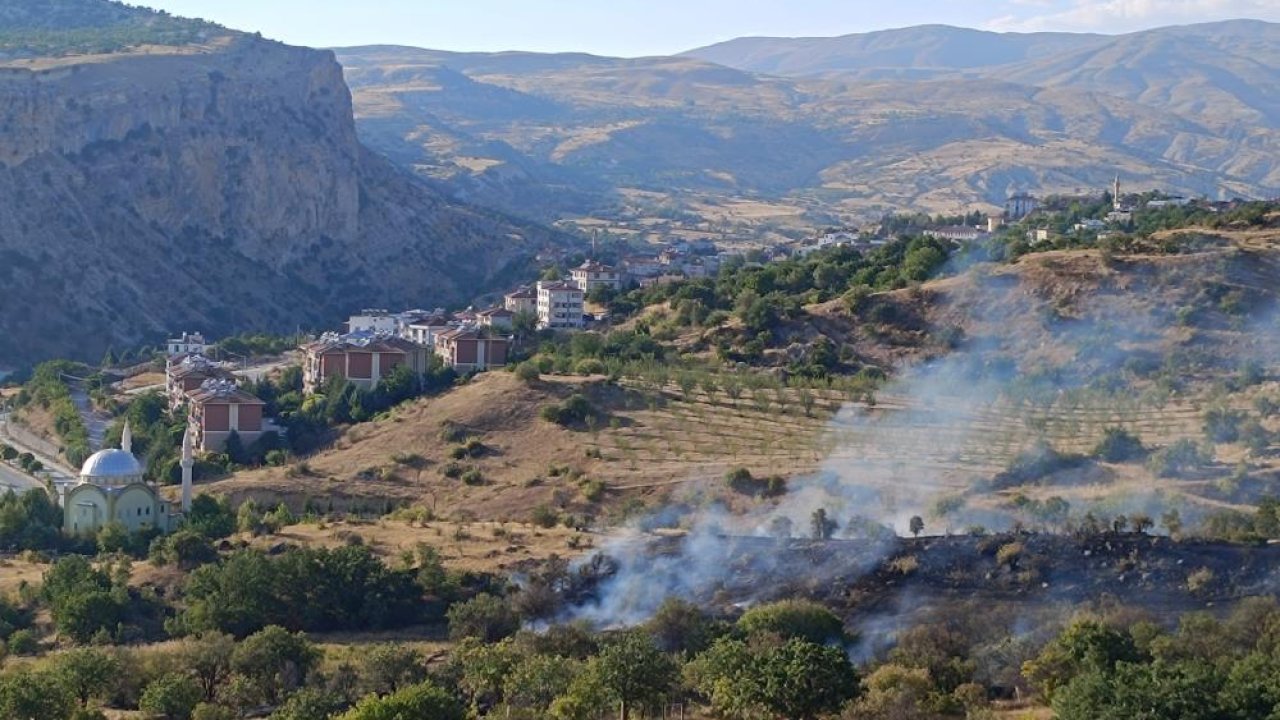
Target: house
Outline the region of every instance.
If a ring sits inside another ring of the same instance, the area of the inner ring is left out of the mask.
[[[264,402],[258,398],[242,389],[233,382],[221,380],[208,380],[199,388],[188,394],[190,406],[189,423],[196,447],[203,452],[220,452],[225,450],[229,438],[233,432],[237,434],[242,444],[246,447],[257,441],[264,432]]]
[[[173,356],[187,354],[205,354],[209,351],[210,347],[201,333],[189,333],[185,332],[178,338],[168,339],[166,344],[168,356]]]
[[[627,276],[636,280],[660,275],[663,271],[663,265],[656,256],[637,256],[628,256],[623,259],[622,266]]]
[[[1093,218],[1085,218],[1073,226],[1073,230],[1088,232],[1101,230],[1106,227],[1106,222]]]
[[[621,277],[619,272],[613,267],[599,263],[590,259],[571,271],[572,282],[586,294],[598,288],[604,287],[615,291],[621,289]]]
[[[448,314],[441,312],[422,317],[407,324],[400,333],[401,337],[417,345],[430,349],[434,347],[435,338],[442,332],[458,325],[451,319]]]
[[[485,371],[489,368],[505,367],[510,346],[510,339],[493,333],[485,328],[465,327],[445,331],[438,336],[434,352],[445,364],[461,373]]]
[[[1006,200],[1005,211],[1006,218],[1010,221],[1015,222],[1024,218],[1034,212],[1039,207],[1039,203],[1038,199],[1031,195],[1026,193],[1017,193]]]
[[[1041,228],[1039,229],[1034,229],[1026,231],[1026,240],[1030,243],[1038,243],[1050,241],[1050,230]]]
[[[483,327],[508,330],[513,327],[514,317],[515,313],[502,307],[496,307],[484,310],[477,313],[478,324]]]
[[[358,333],[343,335],[330,333],[321,337],[318,341],[302,346],[304,385],[306,393],[313,393],[335,374],[343,377],[361,389],[372,390],[386,376],[401,365],[407,366],[416,373],[426,372],[428,353],[427,348],[398,336],[381,333]]]
[[[395,333],[398,329],[397,318],[384,309],[363,309],[360,314],[350,316],[346,324],[346,332],[351,333]]]
[[[925,230],[923,235],[934,238],[946,240],[954,242],[971,242],[976,241],[988,235],[984,230],[975,227],[961,226],[947,226],[945,227]]]
[[[557,281],[542,281],[537,284],[538,297],[537,302],[538,325],[540,329],[581,329],[584,325],[584,291],[576,284]]]
[[[200,387],[206,381],[212,379],[235,381],[235,376],[230,370],[200,354],[188,354],[169,357],[166,363],[166,395],[171,409],[177,409],[186,403],[188,393]]]
[[[524,287],[504,296],[504,308],[514,314],[524,313],[537,314],[538,298],[538,294],[536,290],[528,287]]]

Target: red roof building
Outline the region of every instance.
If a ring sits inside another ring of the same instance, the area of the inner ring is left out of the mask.
[[[339,375],[364,390],[371,390],[397,367],[405,365],[419,375],[427,370],[428,349],[403,338],[386,335],[355,335],[339,336],[330,334],[301,348],[304,354],[304,388],[307,393],[313,393],[331,377]]]
[[[194,433],[197,448],[203,452],[220,452],[225,449],[228,439],[233,432],[237,433],[242,443],[247,446],[258,440],[264,432],[264,401],[239,388],[233,381],[211,379],[187,395],[190,406],[189,423]]]
[[[495,335],[484,329],[466,327],[450,330],[440,334],[436,340],[435,352],[447,366],[452,367],[460,373],[477,372],[506,365],[510,344],[510,338]]]

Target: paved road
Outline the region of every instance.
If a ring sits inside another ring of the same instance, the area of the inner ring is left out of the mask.
[[[11,427],[9,421],[9,414],[0,412],[0,440],[16,448],[21,452],[29,452],[38,459],[55,479],[62,479],[75,478],[77,473],[65,465],[61,458],[50,454],[45,447],[41,447],[42,443],[33,442],[27,438],[28,433],[16,427]]]
[[[20,494],[27,490],[44,487],[41,482],[13,468],[0,460],[0,494],[10,489]]]

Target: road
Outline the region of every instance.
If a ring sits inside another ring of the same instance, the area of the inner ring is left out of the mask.
[[[61,458],[50,454],[47,448],[41,447],[41,443],[33,441],[27,437],[28,433],[16,427],[10,427],[9,413],[0,411],[0,440],[12,446],[22,452],[29,452],[44,465],[45,469],[55,480],[69,480],[77,477],[78,473],[65,465]],[[22,475],[18,470],[9,467],[10,472]]]

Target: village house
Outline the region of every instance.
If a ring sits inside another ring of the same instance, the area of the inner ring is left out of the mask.
[[[177,409],[186,403],[188,393],[199,388],[207,381],[211,379],[235,381],[235,376],[230,370],[200,354],[186,354],[169,357],[166,362],[166,395],[170,409]]]
[[[464,327],[445,331],[438,336],[434,352],[445,364],[461,373],[478,372],[505,366],[510,346],[510,339],[496,334],[486,328]]]
[[[1039,202],[1037,198],[1027,193],[1017,193],[1008,198],[1005,207],[1005,216],[1009,221],[1014,222],[1022,219],[1036,211],[1039,207]]]
[[[220,452],[225,450],[228,440],[233,432],[237,434],[242,444],[247,447],[258,440],[264,432],[264,403],[260,399],[238,387],[234,382],[212,379],[188,394],[190,406],[189,424],[195,438],[196,445],[201,452]]]
[[[620,274],[615,268],[597,262],[593,260],[589,260],[571,271],[572,282],[585,293],[603,287],[616,291],[621,289],[621,279]]]
[[[537,284],[538,299],[537,304],[538,325],[540,329],[580,329],[584,327],[584,291],[575,284],[558,281],[542,281]]]
[[[622,265],[627,276],[635,280],[661,275],[664,269],[662,263],[654,256],[643,256],[637,255],[624,257]]]
[[[166,344],[167,348],[167,354],[171,356],[189,354],[197,354],[202,355],[208,353],[210,346],[201,333],[189,333],[185,332],[178,338],[168,339]]]
[[[371,390],[397,367],[404,365],[416,373],[424,373],[427,368],[428,349],[395,335],[362,333],[342,335],[330,333],[311,343],[302,346],[304,385],[306,393],[313,393],[331,377],[342,376],[361,389]]]
[[[523,313],[536,314],[538,306],[538,293],[534,288],[523,287],[513,292],[509,293],[504,296],[504,308],[509,311],[515,314]]]
[[[435,339],[440,333],[457,326],[457,322],[452,320],[448,314],[442,312],[438,312],[420,318],[409,323],[401,332],[401,337],[420,346],[430,349],[434,347]]]
[[[502,307],[496,307],[481,311],[476,314],[478,323],[481,327],[506,330],[510,330],[513,326],[515,313]]]
[[[397,318],[384,309],[363,309],[360,314],[352,315],[346,323],[346,333],[395,333],[398,329]]]

